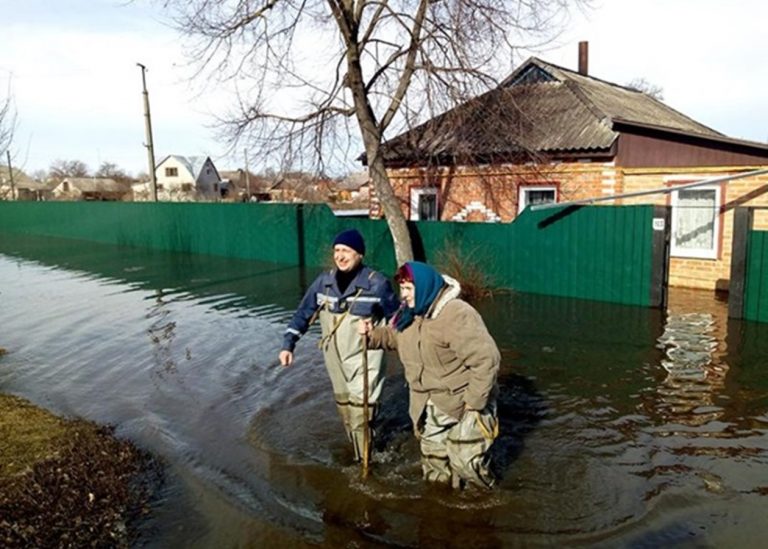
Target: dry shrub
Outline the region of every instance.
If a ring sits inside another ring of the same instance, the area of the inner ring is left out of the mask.
[[[477,248],[465,250],[453,242],[447,242],[440,252],[436,256],[435,265],[439,271],[455,279],[460,283],[462,290],[462,298],[471,303],[475,303],[484,298],[492,297],[494,292],[492,282],[483,267],[491,261]]]

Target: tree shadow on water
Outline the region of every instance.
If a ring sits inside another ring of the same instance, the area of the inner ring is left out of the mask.
[[[499,394],[497,401],[499,424],[499,435],[490,450],[492,472],[499,481],[503,481],[505,475],[523,452],[525,439],[546,414],[546,404],[544,398],[537,390],[532,380],[521,375],[514,374],[499,377]]]

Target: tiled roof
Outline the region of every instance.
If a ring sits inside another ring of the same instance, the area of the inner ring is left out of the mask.
[[[535,153],[608,151],[618,136],[613,122],[654,127],[714,139],[727,139],[724,135],[684,115],[645,93],[578,73],[531,57],[496,88],[432,119],[421,125],[390,140],[385,145],[385,157],[389,162],[406,159],[423,159],[427,157],[447,157],[508,155],[525,151]]]

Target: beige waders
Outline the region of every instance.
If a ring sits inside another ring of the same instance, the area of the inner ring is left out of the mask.
[[[335,314],[322,309],[319,316],[323,336],[320,343],[328,373],[332,383],[335,400],[348,437],[353,445],[356,460],[362,460],[364,443],[363,376],[362,353],[362,340],[358,330],[358,321],[362,318],[348,313]],[[368,409],[369,441],[373,441],[373,433],[370,429],[370,422],[374,419],[383,383],[383,350],[368,350]]]
[[[489,403],[482,412],[474,411],[465,412],[460,421],[439,410],[430,399],[427,403],[424,415],[424,424],[420,434],[421,458],[424,478],[429,481],[450,484],[455,488],[460,488],[465,484],[471,484],[481,487],[490,488],[495,482],[489,470],[490,457],[488,451],[498,433],[498,423],[495,403]]]

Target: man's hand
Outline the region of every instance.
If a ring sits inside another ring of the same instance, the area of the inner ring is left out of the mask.
[[[282,350],[279,354],[279,361],[282,366],[285,367],[291,366],[293,362],[293,352],[286,350]]]
[[[371,319],[361,319],[358,323],[358,333],[361,335],[369,335],[373,329],[373,323]]]

